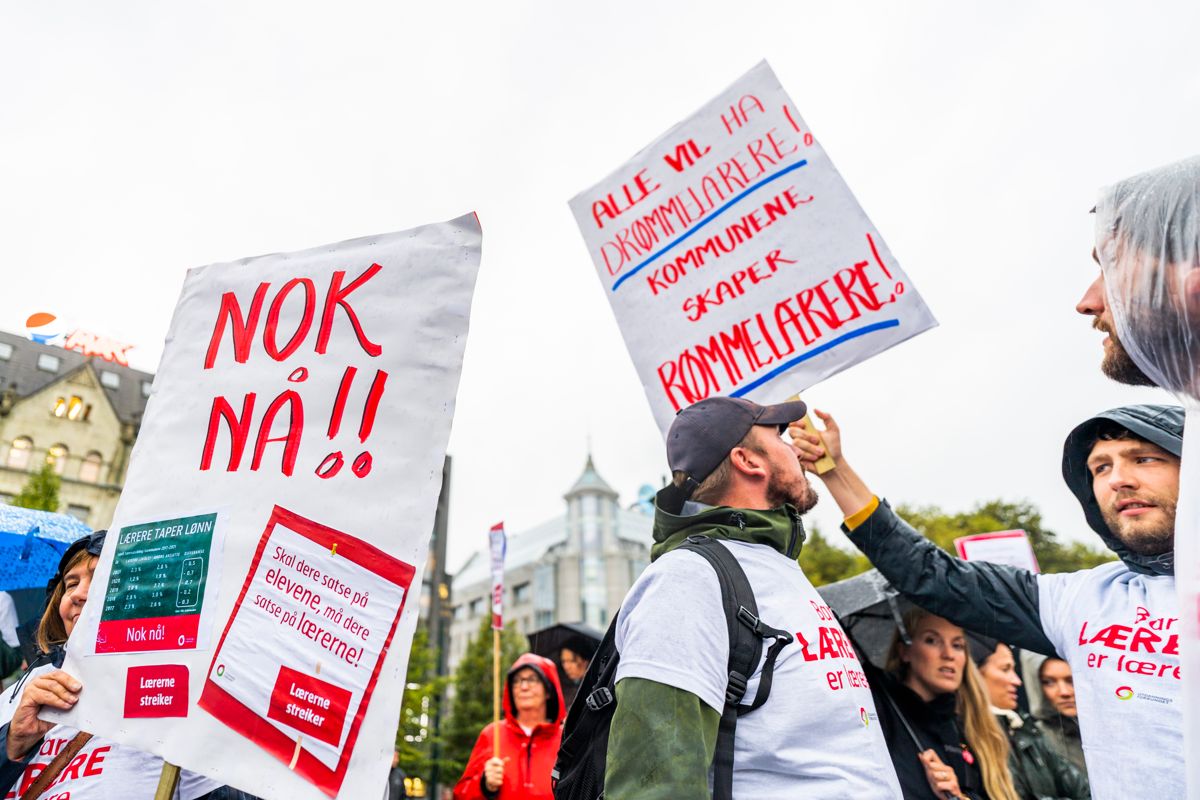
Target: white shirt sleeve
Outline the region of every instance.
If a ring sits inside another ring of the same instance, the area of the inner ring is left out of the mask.
[[[16,630],[19,622],[13,599],[8,592],[0,592],[0,637],[11,647],[16,648],[20,646]]]
[[[620,657],[616,680],[635,677],[654,681],[695,694],[706,704],[719,712],[723,709],[728,677],[728,629],[721,600],[720,585],[714,569],[703,557],[685,550],[675,550],[663,555],[644,571],[630,591],[619,613],[615,641]]]

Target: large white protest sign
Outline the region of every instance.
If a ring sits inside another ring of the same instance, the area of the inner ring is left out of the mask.
[[[462,360],[482,239],[477,219],[471,214],[450,222],[308,250],[193,269],[186,278],[110,534],[96,571],[88,604],[70,639],[65,669],[81,678],[85,688],[65,723],[143,750],[270,800],[381,796],[390,764],[410,642],[419,611],[414,592],[424,568]]]
[[[743,396],[760,401],[777,401],[936,325],[934,318],[764,61],[692,116],[677,125],[604,180],[576,196],[570,204],[661,428],[665,431],[677,410],[711,395]]]

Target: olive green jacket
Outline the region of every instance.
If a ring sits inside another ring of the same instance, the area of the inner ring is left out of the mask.
[[[709,800],[708,776],[715,751],[720,714],[689,692],[646,679],[625,678],[616,685],[617,707],[610,727],[605,778],[605,800]],[[690,534],[768,545],[791,558],[797,559],[805,536],[797,512],[790,505],[767,511],[715,507],[690,516],[675,516],[656,505],[652,561],[680,545]]]

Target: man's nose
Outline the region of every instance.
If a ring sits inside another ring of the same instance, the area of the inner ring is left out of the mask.
[[[1114,462],[1108,475],[1108,481],[1110,489],[1115,492],[1120,491],[1121,489],[1138,488],[1138,484],[1132,470],[1127,468],[1118,462]]]
[[[1079,314],[1098,316],[1105,311],[1105,286],[1102,272],[1089,287],[1076,306],[1076,310]]]

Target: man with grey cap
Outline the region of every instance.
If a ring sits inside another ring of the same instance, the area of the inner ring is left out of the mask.
[[[679,545],[704,536],[730,551],[748,577],[762,622],[795,636],[776,654],[772,677],[759,667],[747,682],[746,698],[755,696],[760,683],[771,683],[765,704],[737,720],[731,796],[750,798],[897,798],[901,796],[863,671],[843,630],[798,566],[797,559],[804,537],[801,516],[817,502],[793,446],[782,437],[787,425],[804,417],[805,405],[798,401],[764,407],[744,399],[713,397],[681,410],[667,435],[667,450],[673,481],[657,495],[652,562],[629,591],[616,622],[615,643],[621,659],[616,674],[617,707],[610,727],[604,789],[607,800],[708,800],[717,735],[729,679],[729,633],[717,574],[702,556]]]

